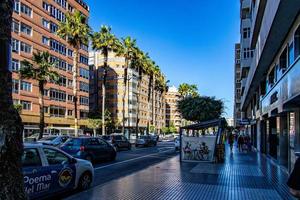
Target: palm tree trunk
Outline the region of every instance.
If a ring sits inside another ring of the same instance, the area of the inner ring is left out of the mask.
[[[129,60],[125,59],[124,77],[124,91],[122,101],[123,105],[123,109],[122,114],[123,112],[123,117],[122,121],[123,123],[122,128],[122,132],[124,136],[125,134],[125,101],[127,89],[127,82],[128,66],[128,61]]]
[[[44,100],[43,95],[44,87],[44,83],[41,81],[39,81],[39,101],[40,117],[40,122],[39,126],[40,130],[39,137],[40,140],[43,136],[45,124],[44,119]]]
[[[107,72],[108,64],[108,49],[105,49],[104,52],[104,68],[103,73],[102,90],[102,135],[105,135],[105,103],[106,99],[105,84]]]
[[[136,128],[136,139],[138,136],[139,128],[139,124],[140,118],[139,120],[140,105],[140,101],[141,87],[142,75],[142,71],[140,71],[141,69],[139,68],[139,76],[141,77],[138,77],[138,87],[137,102],[137,113]]]
[[[10,47],[11,37],[12,10],[14,1],[10,0],[0,1],[0,52],[0,118],[0,188],[0,199],[26,199],[26,195],[24,189],[24,181],[21,169],[21,157],[23,150],[22,134],[23,130],[22,122],[20,117],[16,110],[14,109],[13,104],[11,91],[12,81],[12,75],[9,70],[9,66],[11,61],[11,51]]]
[[[75,48],[74,51],[73,65],[74,65],[72,70],[73,72],[73,93],[74,109],[75,113],[74,114],[75,137],[78,137],[78,114],[77,101],[78,103],[77,94],[77,79],[78,61],[78,55],[79,53],[77,48]]]

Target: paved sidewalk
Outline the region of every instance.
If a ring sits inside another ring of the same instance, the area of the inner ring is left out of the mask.
[[[204,199],[210,200],[217,199],[242,199],[265,200],[270,199],[274,200],[285,199],[293,199],[289,194],[286,184],[287,174],[265,157],[258,153],[242,153],[234,152],[231,156],[228,152],[225,164],[191,163],[180,163],[178,156],[167,160],[159,164],[152,166],[141,171],[117,180],[111,181],[106,184],[95,187],[85,192],[73,196],[67,199],[77,200],[90,199],[113,200],[170,200],[188,200],[193,199],[197,200]]]

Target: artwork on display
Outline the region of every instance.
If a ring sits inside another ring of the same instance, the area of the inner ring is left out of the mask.
[[[182,136],[181,141],[182,142],[181,149],[181,157],[182,161],[213,161],[216,142],[216,136],[208,136],[192,137]]]

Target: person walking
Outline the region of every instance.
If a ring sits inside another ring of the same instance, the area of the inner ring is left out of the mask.
[[[232,133],[230,133],[228,137],[228,142],[230,146],[231,153],[233,153],[233,149],[234,137]]]
[[[239,152],[242,152],[243,150],[244,139],[242,135],[239,135],[238,140],[238,146]]]
[[[299,181],[300,173],[300,156],[296,161],[294,168],[292,172],[289,177],[287,184],[289,186],[291,194],[299,199],[300,199],[300,179]]]

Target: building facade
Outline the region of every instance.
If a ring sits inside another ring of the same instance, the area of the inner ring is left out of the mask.
[[[150,76],[145,74],[140,75],[137,69],[129,67],[127,72],[128,82],[127,87],[125,87],[124,76],[125,78],[125,59],[122,57],[117,57],[114,53],[110,52],[108,58],[108,69],[106,70],[105,91],[105,110],[108,110],[111,114],[112,120],[115,125],[114,130],[120,133],[123,125],[123,118],[125,125],[125,132],[135,133],[138,126],[139,130],[139,133],[145,133],[152,125],[156,132],[160,132],[161,128],[165,126],[165,93],[157,90],[153,92],[153,87]],[[90,110],[102,112],[102,104],[103,98],[102,91],[104,64],[104,59],[102,54],[98,52],[90,52],[89,59],[91,72],[90,93]]]
[[[244,25],[243,20],[249,21],[249,46],[251,61],[248,65],[243,65],[241,59],[242,75],[244,70],[246,75],[242,77],[242,89],[241,108],[243,112],[243,118],[248,122],[248,131],[251,135],[254,146],[263,153],[277,160],[279,164],[289,170],[291,170],[295,162],[295,152],[298,152],[300,147],[300,100],[300,63],[299,59],[300,53],[300,2],[291,0],[278,0],[270,1],[262,0],[258,1],[250,0],[243,0],[241,3],[241,27]],[[241,57],[245,55],[241,39]],[[248,36],[248,31],[247,29],[244,33]],[[247,18],[243,19],[244,15]],[[243,69],[246,66],[250,67]]]
[[[173,86],[169,88],[167,93],[166,94],[166,126],[169,127],[173,125],[175,126],[178,132],[179,132],[180,127],[183,126],[183,119],[177,107],[177,104],[180,99],[181,98],[177,88],[174,86]]]
[[[22,105],[21,117],[25,127],[25,131],[32,131],[38,127],[39,120],[38,83],[34,80],[20,80],[18,72],[21,67],[21,61],[25,59],[30,61],[34,52],[43,51],[48,51],[51,55],[51,60],[57,62],[56,70],[60,76],[59,84],[47,83],[44,90],[45,108],[45,123],[48,128],[55,132],[59,131],[72,133],[74,122],[74,109],[72,84],[73,84],[72,74],[73,60],[73,49],[68,45],[66,41],[55,34],[58,28],[58,24],[65,19],[65,13],[78,10],[87,17],[89,17],[89,7],[81,0],[49,0],[45,1],[41,0],[15,0],[14,5],[12,32],[12,61],[13,81],[13,97],[14,103]],[[79,58],[78,81],[78,116],[80,116],[79,125],[84,127],[85,123],[85,118],[89,110],[89,79],[88,56],[88,50],[87,46],[82,45]]]
[[[234,105],[233,122],[233,126],[237,128],[241,127],[240,126],[241,120],[241,110],[240,106],[241,100],[241,55],[240,44],[235,44],[235,53],[234,72]]]

